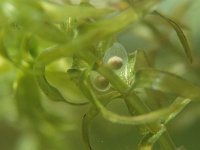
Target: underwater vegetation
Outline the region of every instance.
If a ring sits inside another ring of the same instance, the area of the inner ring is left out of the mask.
[[[58,0],[0,0],[0,7],[0,142],[0,149],[5,150],[112,150],[197,150],[200,146],[198,139],[200,137],[199,122],[200,81],[199,40],[200,31],[198,25],[199,1],[181,0],[174,1],[170,0],[86,0],[80,1]]]

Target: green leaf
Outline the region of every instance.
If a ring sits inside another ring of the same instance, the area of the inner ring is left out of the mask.
[[[6,32],[2,31],[0,33],[0,55],[7,60],[13,64],[11,65],[13,65],[18,68],[22,69],[21,64],[20,64],[22,61],[22,53],[17,50],[19,49],[15,46],[18,45],[19,47],[18,43],[19,45],[19,40],[17,39],[16,41],[16,38],[11,40],[11,37],[12,39],[14,35],[6,35],[5,36]],[[17,45],[13,46],[13,44],[14,43]],[[8,42],[11,41],[13,42]]]
[[[41,7],[45,10],[49,18],[50,18],[55,21],[58,21],[63,20],[67,17],[78,18],[78,19],[85,18],[90,18],[101,17],[108,14],[108,13],[114,11],[111,9],[106,8],[102,9],[98,9],[94,7],[92,7],[88,5],[87,6],[85,5],[62,5],[56,4],[58,5],[48,2],[44,2],[44,1],[40,3]]]
[[[37,81],[40,87],[44,93],[48,97],[52,100],[57,101],[62,101],[67,103],[71,105],[83,105],[87,104],[87,102],[79,103],[74,103],[73,100],[69,100],[69,99],[67,96],[66,98],[64,97],[63,96],[58,89],[51,85],[47,80],[45,74],[45,66],[41,64],[37,63],[34,68]],[[66,84],[68,84],[67,81]],[[66,75],[67,77],[67,74]]]
[[[148,11],[152,10],[152,6],[153,7],[160,2],[162,1],[160,0],[126,0],[130,5],[140,13],[142,14],[145,13],[150,12]]]
[[[33,75],[27,74],[25,75],[21,75],[21,76],[17,81],[17,86],[15,92],[15,96],[18,112],[19,110],[20,115],[25,116],[23,117],[28,116],[28,118],[35,119],[39,116],[40,116],[40,114],[43,110],[41,103],[41,97],[37,84]]]
[[[4,2],[0,3],[0,7],[4,11],[0,11],[0,17],[1,15],[6,18],[5,21],[5,25],[10,24],[14,22],[20,25],[24,31],[29,31],[40,36],[44,39],[55,42],[60,43],[65,43],[69,40],[73,38],[72,35],[65,32],[62,32],[56,25],[69,18],[68,22],[68,26],[74,26],[72,29],[76,28],[78,26],[76,24],[74,25],[72,20],[76,19],[81,21],[76,23],[80,24],[79,25],[84,23],[81,22],[86,22],[87,21],[83,19],[87,19],[93,17],[101,17],[107,15],[108,13],[114,11],[110,9],[98,9],[90,6],[68,5],[64,5],[66,4],[60,5],[55,3],[44,1],[37,1],[31,0],[27,1],[22,0],[18,0],[14,1]]]
[[[56,26],[49,22],[45,22],[45,23],[37,25],[35,28],[35,32],[42,38],[46,40],[51,41],[57,43],[65,43],[71,40],[72,38],[72,36],[67,33],[60,31]]]
[[[146,67],[150,67],[150,64],[147,58],[146,53],[142,50],[137,50],[129,54],[128,69],[127,74],[129,83],[128,81],[129,86],[130,85],[134,82],[134,79],[135,73],[138,69]]]
[[[79,55],[86,61],[90,64],[93,65],[94,60],[96,60],[96,58],[90,50],[94,43],[99,41],[112,35],[115,34],[131,23],[137,20],[138,18],[137,14],[132,10],[131,9],[119,14],[119,15],[109,19],[104,19],[100,21],[98,21],[94,23],[90,26],[88,26],[87,30],[86,30],[76,38],[65,44],[59,45],[55,45],[49,48],[42,53],[40,54],[39,59],[40,62],[45,64],[45,65],[57,59],[69,56],[74,56],[72,55],[77,54]],[[113,28],[107,28],[107,26],[113,26]],[[91,40],[92,38],[92,42],[91,44]]]
[[[89,134],[90,130],[89,132],[90,125],[95,117],[99,114],[99,110],[94,106],[92,106],[89,110],[84,116],[82,120],[82,135],[85,143],[88,148],[88,149],[92,150],[92,148],[89,137]],[[113,100],[119,96],[118,93],[114,92],[110,92],[110,93],[102,95],[98,98],[100,98],[103,105],[105,106]]]
[[[11,58],[10,57],[4,44],[3,39],[5,33],[2,31],[0,33],[0,52],[1,56],[2,56],[6,59],[12,62]]]
[[[165,93],[172,93],[176,94],[185,98],[189,98],[193,100],[195,100],[200,99],[200,95],[199,90],[200,92],[200,86],[198,86],[192,83],[191,82],[180,77],[171,73],[166,72],[153,69],[143,69],[136,72],[135,81],[133,85],[135,89],[136,87],[141,88],[148,88],[164,92]]]
[[[188,99],[178,99],[172,103],[169,107],[165,108],[150,112],[149,113],[136,116],[127,116],[119,115],[110,111],[99,101],[94,92],[85,81],[84,85],[87,97],[93,102],[93,103],[101,113],[104,118],[114,123],[124,124],[131,125],[136,125],[147,124],[157,122],[162,122],[169,118],[171,114],[177,114],[177,112],[179,112],[191,101]]]
[[[92,148],[89,137],[89,127],[91,123],[91,122],[98,113],[98,110],[94,107],[93,107],[88,111],[90,112],[87,112],[84,116],[82,120],[82,133],[83,139],[86,145],[89,150],[92,150]]]
[[[33,58],[36,58],[37,54],[38,56],[39,50],[39,44],[38,40],[35,36],[30,34],[26,34],[24,37],[23,41],[21,43],[21,48],[25,50],[23,51],[27,51],[25,52]]]
[[[46,71],[45,75],[48,82],[50,84],[56,88],[56,89],[60,91],[64,98],[70,100],[70,102],[77,103],[88,103],[88,100],[84,95],[80,89],[78,85],[79,84],[74,83],[73,79],[72,81],[68,73],[63,72],[51,71]],[[79,80],[78,78],[77,80]]]
[[[192,63],[193,59],[192,54],[192,52],[187,39],[184,33],[179,25],[175,22],[169,18],[168,18],[165,16],[156,11],[154,11],[154,14],[158,15],[160,17],[169,23],[174,29],[175,30],[178,37],[182,45],[187,56],[191,63]]]
[[[161,125],[161,128],[155,133],[149,133],[144,136],[140,142],[139,146],[139,150],[152,150],[153,148],[153,146],[155,143],[162,135],[166,130],[165,126],[163,125]]]

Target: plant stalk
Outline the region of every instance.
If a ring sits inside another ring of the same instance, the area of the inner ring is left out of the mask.
[[[97,71],[108,79],[114,88],[117,90],[124,96],[125,102],[129,110],[129,113],[132,115],[142,114],[150,112],[150,110],[146,104],[141,101],[141,100],[133,91],[129,91],[129,86],[122,81],[109,67],[105,66],[100,66]],[[165,132],[164,132],[160,139],[158,141],[162,146],[163,150],[176,150],[176,147],[172,140],[167,131]],[[162,125],[158,123],[153,123],[155,124],[148,124],[147,127],[150,131],[150,132],[155,133],[159,131],[162,127]]]

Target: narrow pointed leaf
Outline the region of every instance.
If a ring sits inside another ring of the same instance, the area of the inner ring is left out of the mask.
[[[154,144],[162,135],[166,130],[165,126],[162,126],[160,130],[156,133],[148,133],[148,134],[144,136],[139,145],[139,150],[152,150]]]
[[[135,52],[129,54],[128,67],[128,84],[131,85],[134,79],[135,73],[139,68],[149,67],[151,66],[147,58],[146,53],[142,50],[138,50],[134,51]]]
[[[154,15],[155,14],[159,16],[163,19],[167,21],[174,29],[175,30],[178,37],[182,45],[187,56],[191,63],[193,61],[192,52],[187,39],[184,33],[179,25],[175,22],[169,18],[168,18],[165,16],[156,11],[154,11]]]

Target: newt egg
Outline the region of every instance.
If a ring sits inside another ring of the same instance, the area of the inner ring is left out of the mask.
[[[121,68],[123,66],[123,62],[122,58],[121,58],[117,56],[114,56],[110,58],[107,63],[108,63],[108,64],[111,68],[116,70]]]

